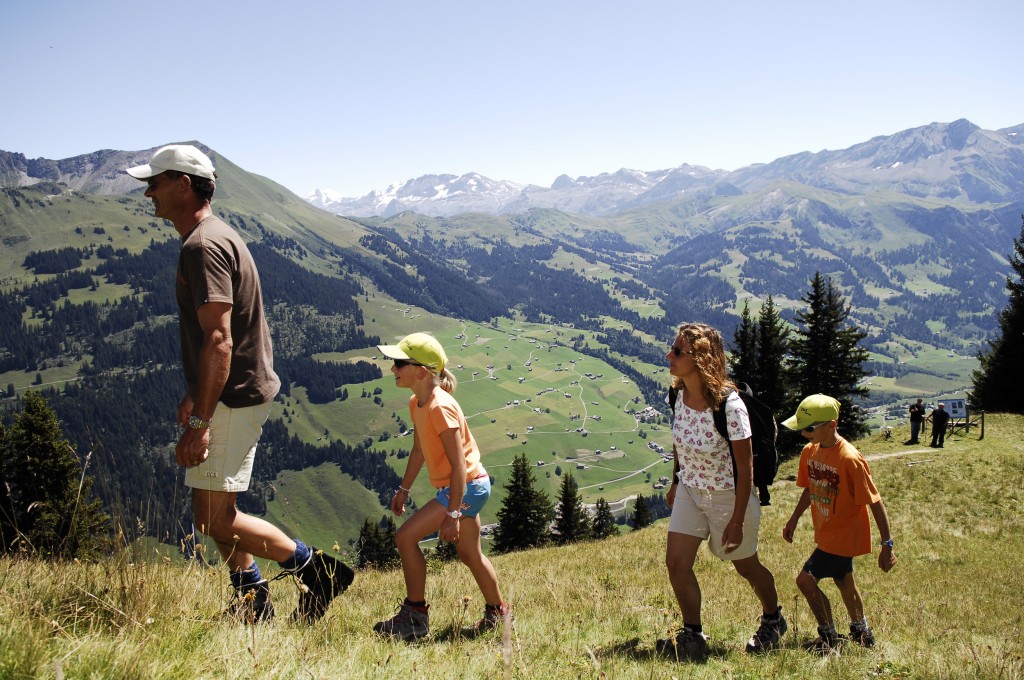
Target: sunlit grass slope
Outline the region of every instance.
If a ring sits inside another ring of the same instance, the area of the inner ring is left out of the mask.
[[[297,590],[282,579],[273,585],[279,616],[273,623],[252,629],[217,618],[229,595],[223,571],[144,558],[128,550],[100,564],[51,565],[32,560],[0,562],[0,677],[207,678],[233,677],[326,678],[683,678],[1015,678],[1024,675],[1020,556],[1024,550],[1023,417],[988,416],[983,441],[976,430],[951,437],[943,450],[903,447],[896,438],[861,441],[889,510],[899,564],[884,575],[869,556],[855,560],[869,620],[879,638],[878,650],[846,649],[838,657],[814,658],[798,646],[812,635],[813,622],[792,580],[813,546],[806,517],[792,546],[779,537],[798,492],[790,482],[779,481],[761,529],[761,555],[775,574],[790,627],[783,649],[764,657],[748,657],[741,650],[759,615],[753,595],[730,567],[701,553],[697,567],[704,593],[704,625],[711,638],[711,654],[705,663],[682,663],[656,655],[653,644],[679,620],[663,566],[666,522],[603,542],[494,557],[503,590],[516,612],[515,632],[505,644],[500,636],[463,640],[455,631],[478,615],[483,603],[467,569],[457,564],[431,566],[428,582],[432,635],[414,645],[380,640],[370,632],[373,622],[391,615],[404,591],[400,572],[360,573],[352,589],[331,607],[325,619],[310,628],[287,623]],[[782,480],[796,470],[792,460],[782,470]]]

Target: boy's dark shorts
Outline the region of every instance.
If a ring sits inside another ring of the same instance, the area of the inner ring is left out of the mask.
[[[818,580],[829,578],[840,580],[853,571],[853,558],[831,554],[820,549],[816,549],[803,566],[803,571],[809,573]]]

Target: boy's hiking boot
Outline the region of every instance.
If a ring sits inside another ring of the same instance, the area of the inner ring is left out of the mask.
[[[509,625],[514,625],[515,618],[511,613],[510,607],[507,603],[503,603],[497,606],[486,604],[483,617],[474,624],[463,631],[466,635],[474,637],[495,629],[505,621]]]
[[[354,573],[348,566],[315,547],[310,547],[311,555],[307,563],[294,572],[302,584],[297,610],[292,615],[293,621],[300,622],[313,623],[321,618],[334,598],[344,592],[354,579]]]
[[[788,631],[788,624],[782,615],[780,607],[775,617],[761,616],[758,628],[748,642],[746,646],[746,652],[751,654],[767,652],[778,647],[781,637]]]
[[[679,660],[688,659],[701,659],[707,655],[707,636],[702,633],[693,631],[684,627],[674,638],[660,639],[656,643],[656,648],[660,654]]]
[[[397,638],[407,642],[426,636],[429,632],[429,618],[428,607],[413,607],[403,602],[395,616],[387,620],[376,623],[373,628],[375,632],[385,637]]]
[[[866,648],[875,648],[875,639],[873,631],[870,627],[856,627],[851,624],[849,639],[854,642]]]
[[[842,643],[847,639],[838,633],[834,634],[826,633],[819,631],[819,637],[804,644],[803,648],[817,655],[826,656],[833,654],[838,654]]]
[[[260,582],[233,590],[232,596],[224,615],[226,617],[246,625],[271,621],[274,616],[274,609],[270,596],[269,583],[264,580]]]

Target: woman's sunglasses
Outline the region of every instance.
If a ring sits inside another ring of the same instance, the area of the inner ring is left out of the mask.
[[[400,359],[393,359],[395,368],[402,368],[406,366],[423,366],[423,365],[412,361]]]
[[[683,355],[690,356],[695,356],[695,352],[693,350],[685,351],[680,348],[680,347],[673,345],[670,349],[674,356],[679,357]]]

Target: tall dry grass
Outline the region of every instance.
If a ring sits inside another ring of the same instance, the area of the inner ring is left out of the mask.
[[[397,678],[769,678],[1024,678],[1024,577],[1020,566],[1024,552],[1024,447],[1020,441],[1024,417],[989,416],[985,440],[977,441],[977,432],[948,439],[946,448],[880,458],[870,463],[889,510],[899,564],[884,575],[869,556],[856,559],[856,573],[879,645],[875,651],[846,647],[838,657],[816,658],[798,644],[814,635],[814,623],[792,580],[813,546],[807,517],[791,546],[779,536],[798,494],[792,483],[778,482],[761,531],[761,558],[774,571],[790,627],[783,649],[762,657],[745,656],[742,645],[755,628],[759,612],[753,593],[731,568],[702,551],[697,567],[704,594],[704,626],[711,639],[711,654],[704,663],[682,663],[657,655],[653,644],[680,623],[663,566],[666,522],[603,542],[493,557],[503,590],[514,607],[517,625],[506,641],[499,633],[468,640],[458,632],[478,617],[484,604],[467,569],[457,564],[432,565],[428,581],[432,636],[411,645],[380,640],[371,633],[372,623],[392,615],[404,593],[400,572],[359,574],[354,585],[315,626],[295,626],[286,621],[297,600],[297,590],[284,579],[273,585],[278,618],[268,625],[244,626],[220,618],[230,593],[223,570],[179,563],[132,545],[100,564],[49,564],[31,560],[0,560],[0,673],[5,678]],[[867,456],[907,451],[894,439],[871,439],[858,443]],[[839,613],[843,610],[834,586],[823,586]],[[782,469],[782,479],[796,470],[792,460]]]

